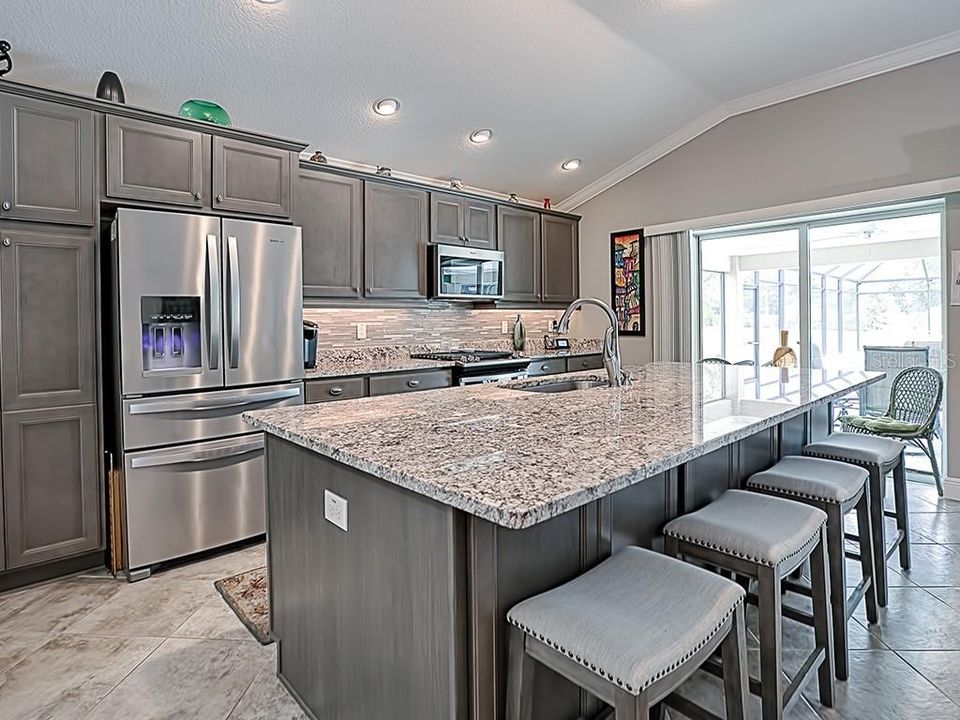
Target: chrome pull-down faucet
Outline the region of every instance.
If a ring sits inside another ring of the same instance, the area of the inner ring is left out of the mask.
[[[559,334],[566,334],[569,330],[570,320],[573,312],[585,304],[592,304],[604,311],[607,316],[610,325],[605,331],[603,343],[603,363],[608,376],[608,383],[610,387],[619,387],[626,384],[626,378],[621,368],[618,328],[616,315],[608,304],[598,299],[592,298],[580,298],[570,303],[557,323],[556,330]]]

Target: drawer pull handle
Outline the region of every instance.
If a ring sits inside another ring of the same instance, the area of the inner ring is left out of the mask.
[[[343,394],[343,388],[341,387],[333,387],[329,389],[329,394],[332,396],[339,396]]]
[[[551,367],[547,364],[543,364],[541,367],[541,370],[544,371],[548,371],[550,368]]]
[[[416,388],[420,386],[420,382],[421,381],[412,379],[407,381],[407,385],[411,388]]]

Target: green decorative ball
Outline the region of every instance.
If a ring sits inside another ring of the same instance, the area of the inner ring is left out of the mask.
[[[179,111],[180,116],[224,126],[231,126],[231,118],[225,109],[215,102],[196,99],[191,99],[186,101],[180,106]]]

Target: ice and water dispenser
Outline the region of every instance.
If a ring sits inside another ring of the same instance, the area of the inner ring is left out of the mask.
[[[155,296],[143,296],[141,300],[141,313],[143,368],[145,373],[180,372],[201,372],[201,330],[199,297]]]

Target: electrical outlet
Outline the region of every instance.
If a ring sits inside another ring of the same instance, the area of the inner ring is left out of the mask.
[[[546,328],[548,332],[554,332],[556,329],[557,321],[554,319],[547,319],[546,322]]]
[[[367,328],[366,323],[357,323],[356,328],[356,336],[358,340],[367,339]]]
[[[501,330],[502,334],[510,334],[510,332],[509,321],[505,320],[501,322]]]
[[[324,518],[345,532],[348,530],[348,503],[346,499],[326,489],[324,495]]]

